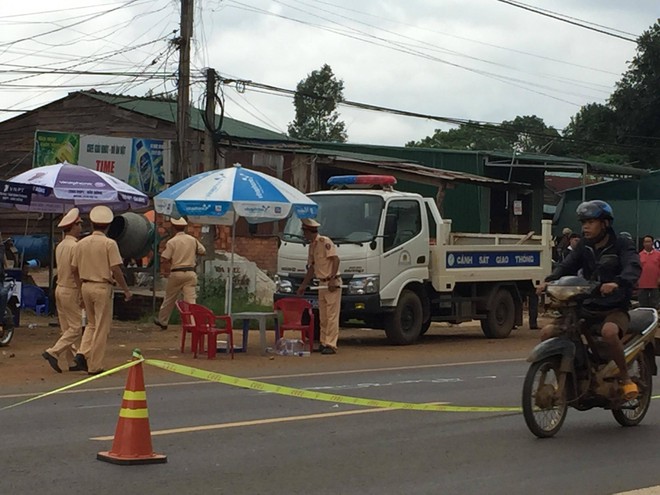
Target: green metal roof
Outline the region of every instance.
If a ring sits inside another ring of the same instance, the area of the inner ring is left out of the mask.
[[[569,168],[581,169],[586,166],[588,172],[601,175],[620,176],[627,176],[640,177],[649,174],[648,170],[621,165],[604,163],[586,160],[578,158],[565,157],[548,154],[538,153],[517,153],[513,154],[509,151],[479,151],[490,158],[498,158],[509,163],[515,159],[514,166],[517,164],[523,165],[523,162],[545,165],[546,169],[550,170],[555,166],[562,168],[571,167]]]
[[[129,111],[139,113],[146,116],[173,123],[176,121],[177,105],[175,101],[163,100],[145,97],[138,97],[108,94],[91,91],[83,91],[82,94]],[[234,138],[253,140],[268,140],[289,141],[287,135],[276,132],[233,119],[225,116],[223,120],[222,131]],[[202,117],[203,112],[197,108],[191,107],[191,127],[201,131],[205,129]]]

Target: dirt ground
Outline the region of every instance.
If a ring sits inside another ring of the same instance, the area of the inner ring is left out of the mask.
[[[258,329],[249,333],[248,352],[235,354],[233,362],[225,353],[218,353],[216,360],[208,360],[205,355],[194,359],[189,349],[189,335],[185,353],[180,352],[180,327],[172,325],[164,332],[149,324],[115,321],[109,337],[104,364],[107,370],[131,359],[132,350],[138,347],[146,358],[158,359],[237,376],[266,378],[277,375],[352,369],[376,368],[471,361],[524,358],[538,341],[538,331],[530,331],[526,325],[514,331],[509,338],[501,340],[487,340],[477,324],[454,326],[434,324],[418,345],[401,347],[388,345],[383,331],[360,329],[341,329],[338,354],[329,356],[314,353],[308,357],[289,357],[260,354]],[[55,373],[41,356],[42,352],[57,340],[59,333],[56,318],[38,316],[25,312],[9,346],[0,348],[0,379],[3,394],[45,391],[66,385],[87,377],[86,373],[65,371],[61,374]],[[146,367],[144,376],[148,383],[185,381],[189,378],[152,367]],[[94,381],[94,386],[114,386],[124,382],[125,372]],[[274,332],[269,330],[267,344],[273,346]],[[234,330],[235,341],[240,342],[242,332]],[[60,362],[60,367],[66,371],[66,362]],[[292,333],[286,337],[297,337]]]

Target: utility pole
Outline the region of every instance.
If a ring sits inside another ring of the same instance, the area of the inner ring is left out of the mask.
[[[179,63],[177,97],[177,147],[177,159],[172,168],[172,180],[174,184],[191,174],[188,132],[190,121],[189,96],[190,88],[190,50],[193,27],[193,14],[194,0],[181,0],[181,12],[179,48]]]
[[[215,129],[216,78],[217,74],[215,70],[211,68],[206,68],[206,91],[205,126],[204,149],[204,171],[214,170],[216,154],[214,133]]]
[[[206,78],[206,95],[205,118],[204,149],[204,157],[203,162],[204,172],[216,169],[216,154],[214,134],[215,122],[216,78],[217,74],[215,70],[211,68],[207,68],[205,72]],[[214,226],[202,225],[200,240],[206,251],[206,260],[215,260],[215,240],[216,230]]]

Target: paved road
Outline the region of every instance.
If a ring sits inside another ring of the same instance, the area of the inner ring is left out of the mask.
[[[51,494],[206,493],[430,494],[475,493],[502,494],[607,494],[660,484],[660,472],[657,468],[657,443],[660,438],[660,401],[655,401],[641,427],[624,429],[618,426],[608,412],[597,410],[581,413],[571,410],[560,434],[554,439],[538,440],[529,433],[520,414],[486,413],[450,413],[376,410],[300,399],[206,383],[189,383],[148,386],[148,403],[155,450],[169,455],[167,465],[121,467],[95,461],[95,452],[109,448],[111,441],[92,439],[114,433],[122,388],[61,394],[0,413],[2,433],[0,493],[26,494],[43,492],[46,486]],[[267,377],[272,383],[361,397],[414,402],[448,402],[465,405],[518,405],[526,365],[521,359],[489,362],[416,367],[412,365],[367,371],[351,370],[329,373]],[[0,397],[0,407],[18,401],[18,397]]]

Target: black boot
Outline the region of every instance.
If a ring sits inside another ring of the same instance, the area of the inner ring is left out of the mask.
[[[76,354],[74,358],[75,365],[69,367],[69,371],[87,371],[88,369],[86,359],[84,355],[80,354]]]

